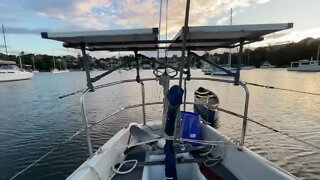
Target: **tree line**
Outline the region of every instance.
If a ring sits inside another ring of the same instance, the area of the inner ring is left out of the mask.
[[[242,64],[258,67],[265,61],[269,61],[270,63],[279,67],[286,67],[290,65],[290,62],[304,59],[317,58],[318,47],[320,44],[320,39],[307,38],[296,43],[294,42],[286,44],[263,47],[259,47],[254,49],[245,49],[243,53],[243,60]],[[20,55],[7,55],[0,53],[0,59],[14,61],[19,65],[19,56],[20,56],[23,65],[35,65],[35,69],[42,71],[50,71],[53,67],[53,58],[57,69],[65,69],[65,64],[68,69],[79,70],[83,70],[83,59],[79,54],[77,57],[69,55],[63,56],[52,56],[44,54],[37,55],[21,52]],[[131,55],[126,55],[119,58],[114,56],[112,57],[96,59],[88,55],[91,69],[98,69],[102,70],[109,69],[119,64],[120,61],[124,62],[128,60],[133,61],[135,56]],[[220,54],[212,54],[219,59],[218,64],[225,64],[228,62],[229,52],[225,52]],[[165,58],[160,58],[160,61],[164,61],[172,63],[179,62],[180,59],[176,54],[171,57]],[[191,58],[191,66],[201,67],[202,62],[194,58]],[[237,63],[237,53],[232,53],[232,63],[235,67]],[[142,59],[141,64],[149,64],[154,65],[150,59]],[[205,56],[210,55],[207,52]]]

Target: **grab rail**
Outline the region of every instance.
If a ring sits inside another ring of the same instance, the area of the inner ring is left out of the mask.
[[[94,126],[92,125],[88,125],[85,106],[85,97],[90,90],[91,89],[86,89],[83,93],[80,99],[81,106],[82,108],[83,118],[85,125],[85,129],[87,137],[87,142],[90,156],[91,156],[93,152],[90,134],[90,127]],[[246,131],[249,100],[249,91],[245,83],[244,83],[240,81],[239,85],[244,88],[246,94],[245,99],[245,103],[243,119],[242,130],[240,145],[241,146],[245,145],[244,144]],[[154,103],[145,103],[145,90],[143,82],[141,85],[142,95],[142,104],[138,105],[128,106],[113,113],[109,116],[107,118],[111,117],[125,109],[142,106],[143,108],[143,124],[147,123],[146,122],[145,113],[145,105],[151,105]],[[96,86],[93,88],[96,90],[109,87],[112,86],[127,83],[136,82],[136,79],[129,79],[127,80],[122,80],[108,83]],[[233,84],[235,80],[222,79],[216,78],[196,77],[192,77],[194,78],[190,78],[190,80],[211,81],[227,83],[229,83]],[[156,78],[145,78],[141,79],[141,83],[142,82],[157,80]],[[196,103],[188,102],[184,102],[184,104],[198,104]],[[179,78],[173,78],[170,80],[179,80]],[[163,104],[163,102],[156,102],[159,103]],[[102,122],[103,120],[99,121],[97,122]]]

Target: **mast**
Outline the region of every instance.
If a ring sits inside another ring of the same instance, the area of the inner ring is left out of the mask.
[[[34,55],[32,57],[33,65],[33,69],[35,72],[35,64]]]
[[[186,59],[185,57],[186,45],[188,29],[189,14],[190,6],[190,0],[187,0],[186,6],[185,19],[183,30],[183,34],[182,51],[182,57],[180,63],[180,71],[179,82],[179,86],[182,87],[183,70],[183,66]]]
[[[319,61],[319,56],[320,44],[318,46],[317,57],[317,61]]]
[[[21,56],[19,54],[19,59],[20,69],[22,69],[22,63]]]
[[[8,55],[6,41],[5,33],[4,29],[4,25],[2,23],[2,30],[3,34],[4,42],[5,47],[6,55]]]
[[[56,69],[55,64],[55,60],[53,55],[52,59],[53,57],[53,62],[54,68],[52,69]]]
[[[231,57],[232,59],[231,55],[232,57],[231,50],[230,48],[229,51],[228,62],[228,66],[232,67],[231,66]],[[230,25],[232,25],[232,7],[230,10]]]
[[[232,25],[232,9],[231,7],[230,14],[230,25]]]
[[[65,68],[66,71],[67,69],[67,63],[65,58],[63,61]]]

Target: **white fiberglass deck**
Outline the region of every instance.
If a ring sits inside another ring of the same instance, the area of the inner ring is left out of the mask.
[[[133,179],[131,180],[142,179],[163,180],[165,176],[164,173],[164,164],[161,164],[164,160],[163,150],[161,148],[161,143],[158,142],[155,149],[151,143],[145,143],[134,145],[140,142],[133,136],[129,139],[130,135],[130,127],[136,126],[151,134],[160,134],[161,122],[149,122],[148,126],[144,126],[136,124],[131,124],[126,128],[121,130],[105,144],[90,158],[85,162],[74,172],[66,179],[75,180],[112,179]],[[271,162],[257,155],[244,147],[240,151],[236,144],[213,128],[205,124],[202,124],[202,132],[204,140],[214,142],[217,144],[215,148],[221,150],[221,161],[211,167],[205,167],[198,156],[199,152],[195,151],[190,152],[178,153],[176,157],[182,157],[182,159],[195,159],[199,162],[177,163],[177,172],[179,178],[188,177],[192,179],[208,179],[207,175],[211,178],[216,177],[220,179],[267,180],[281,180],[296,179],[286,171],[273,165]],[[112,166],[125,160],[133,160],[134,158],[143,165],[139,165],[132,171],[124,175],[116,174],[112,171]],[[126,154],[128,139],[130,146],[134,148]],[[155,141],[161,141],[161,138]],[[217,153],[213,151],[210,153]],[[156,162],[160,160],[160,163]]]

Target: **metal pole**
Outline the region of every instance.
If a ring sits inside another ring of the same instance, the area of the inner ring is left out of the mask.
[[[90,157],[93,153],[92,145],[91,140],[90,133],[87,121],[86,111],[85,107],[84,98],[87,93],[90,89],[87,89],[87,90],[83,92],[83,94],[80,99],[81,107],[82,107],[81,110],[82,108],[83,117],[84,125],[87,138],[87,142],[89,154]]]
[[[83,57],[84,62],[84,66],[86,73],[87,82],[87,86],[92,92],[94,88],[93,89],[93,85],[90,77],[90,72],[88,59],[85,49],[85,45],[83,42],[81,45],[81,49]]]
[[[19,59],[20,69],[22,69],[22,63],[21,56],[19,56]]]
[[[186,103],[185,105],[187,94],[187,86],[186,88],[187,84],[186,83],[187,79],[185,79],[184,82],[184,104],[183,108],[185,112],[186,110]]]
[[[249,102],[249,91],[245,83],[244,83],[240,81],[239,83],[244,89],[246,94],[245,98],[245,102],[244,113],[243,119],[242,132],[241,137],[240,146],[244,146],[245,137],[246,133],[247,123],[248,110]]]
[[[185,60],[185,55],[187,38],[188,28],[189,15],[190,5],[190,0],[187,0],[186,6],[185,19],[183,30],[183,35],[182,52],[182,57],[180,63],[180,71],[179,82],[179,86],[182,87],[183,73],[183,68]],[[173,144],[175,144],[177,139],[178,139],[180,134],[181,118],[180,107],[179,110],[177,113],[175,124],[174,136],[174,140]]]
[[[32,57],[33,65],[33,69],[35,72],[35,64],[34,55]]]
[[[55,61],[54,56],[52,57],[54,68],[53,69],[57,68],[55,66]]]
[[[3,24],[2,23],[2,28],[4,41],[5,47],[6,55],[8,55],[7,49],[6,40],[4,28]]]
[[[143,125],[146,125],[146,119],[145,104],[145,89],[143,81],[140,81],[142,94],[142,105],[143,103],[142,107],[143,119]]]
[[[232,13],[232,9],[231,7],[230,14],[230,25],[234,24],[232,22],[232,17],[233,11]]]
[[[180,63],[180,73],[179,82],[179,86],[182,87],[183,68],[183,67],[185,60],[186,43],[187,41],[188,26],[189,16],[190,4],[190,0],[187,0],[186,6],[185,19],[183,30],[183,34],[182,51],[182,57]]]
[[[237,72],[235,78],[235,84],[238,85],[240,80],[240,67],[242,63],[243,55],[243,49],[244,41],[242,38],[240,41],[240,46],[238,54],[238,59],[237,68]]]
[[[319,56],[320,44],[318,46],[317,56],[317,60],[319,60]]]
[[[161,25],[162,15],[162,0],[160,0],[160,5],[159,20],[159,25],[158,30],[159,28],[158,40],[160,40]],[[159,60],[159,53],[160,53],[158,48],[157,51],[157,60]]]

